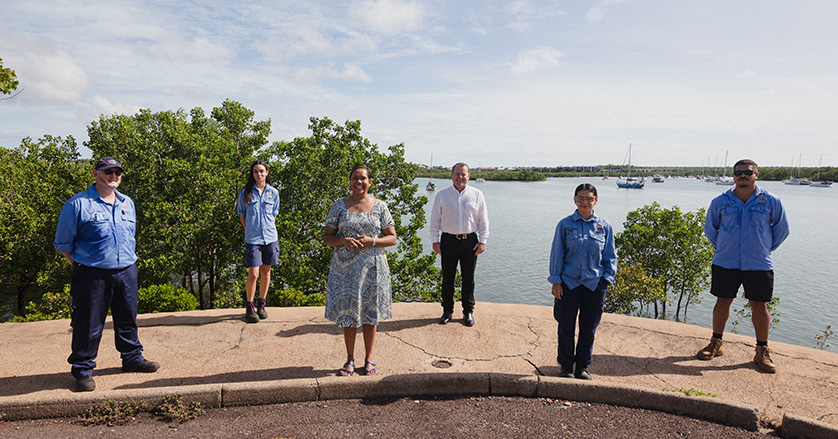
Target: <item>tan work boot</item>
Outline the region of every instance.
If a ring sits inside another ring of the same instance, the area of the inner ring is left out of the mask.
[[[754,361],[762,371],[769,373],[776,373],[776,368],[775,364],[771,361],[770,354],[771,350],[766,346],[756,346],[756,354],[754,358]]]
[[[723,342],[722,339],[715,338],[711,338],[710,343],[704,348],[697,353],[697,358],[701,360],[709,360],[715,357],[722,356],[723,354],[722,346]]]

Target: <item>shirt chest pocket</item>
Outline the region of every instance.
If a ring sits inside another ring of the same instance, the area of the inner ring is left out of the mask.
[[[721,209],[720,213],[721,221],[721,229],[725,231],[730,231],[734,229],[738,226],[740,219],[740,211],[737,207],[731,206],[726,206]]]
[[[766,229],[770,227],[771,223],[770,216],[770,207],[764,204],[757,204],[750,209],[750,220],[751,226],[761,231]]]

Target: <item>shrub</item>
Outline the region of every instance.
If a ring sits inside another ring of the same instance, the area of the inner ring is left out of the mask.
[[[307,295],[297,289],[289,288],[268,295],[268,302],[269,306],[285,307],[304,306],[324,306],[326,297],[324,293],[313,293]]]
[[[42,296],[40,302],[30,302],[26,307],[26,314],[22,316],[16,316],[9,320],[9,322],[29,322],[70,318],[72,307],[72,299],[70,295],[70,285],[66,285],[63,291],[59,293],[47,293]]]
[[[198,309],[198,302],[196,298],[185,289],[175,287],[170,284],[164,284],[162,285],[154,285],[140,289],[138,296],[138,313],[173,312],[194,310]]]

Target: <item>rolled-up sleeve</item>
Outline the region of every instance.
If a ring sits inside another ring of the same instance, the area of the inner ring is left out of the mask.
[[[65,253],[72,253],[74,249],[74,245],[76,237],[78,222],[78,214],[77,207],[72,201],[68,201],[62,208],[60,213],[55,235],[54,246],[58,252]]]
[[[479,242],[486,244],[489,236],[489,222],[488,213],[483,193],[478,191],[477,227]]]

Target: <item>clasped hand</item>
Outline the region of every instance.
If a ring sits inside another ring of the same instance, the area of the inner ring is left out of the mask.
[[[345,237],[340,239],[344,247],[350,250],[358,250],[369,247],[373,243],[373,238],[362,235],[358,235],[355,237]]]

